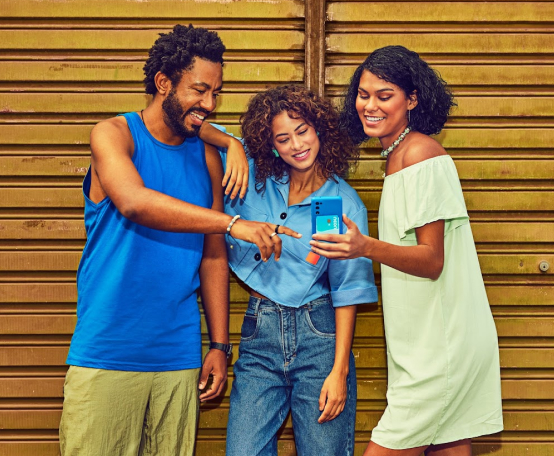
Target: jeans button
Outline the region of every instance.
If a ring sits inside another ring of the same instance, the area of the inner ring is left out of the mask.
[[[288,214],[284,212],[280,214],[280,218],[283,220],[286,219],[287,215]]]
[[[260,253],[256,253],[254,257],[255,260],[258,261],[262,258],[261,257]]]

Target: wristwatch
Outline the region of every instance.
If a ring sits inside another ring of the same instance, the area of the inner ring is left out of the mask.
[[[224,344],[216,342],[210,342],[209,348],[211,349],[215,349],[220,350],[226,353],[227,358],[231,357],[232,351],[232,344]]]

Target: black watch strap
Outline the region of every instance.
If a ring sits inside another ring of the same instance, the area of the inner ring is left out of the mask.
[[[209,348],[211,349],[215,349],[220,350],[226,353],[228,359],[231,356],[232,352],[232,344],[224,344],[216,342],[210,342]]]

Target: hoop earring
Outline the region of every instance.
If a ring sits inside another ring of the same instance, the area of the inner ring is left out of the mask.
[[[274,148],[273,147],[272,151],[275,156],[275,157],[279,157],[279,155],[278,151]]]

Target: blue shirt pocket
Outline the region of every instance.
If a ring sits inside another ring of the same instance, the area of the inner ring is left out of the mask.
[[[308,293],[314,294],[313,298],[323,294],[324,290],[313,286],[321,275],[321,271],[327,260],[321,256],[315,265],[306,260],[311,251],[310,247],[306,246],[302,240],[283,236],[283,246],[279,263],[270,259],[264,266],[263,273],[256,277],[251,284],[253,289],[272,300],[281,304],[297,308],[307,302]]]

